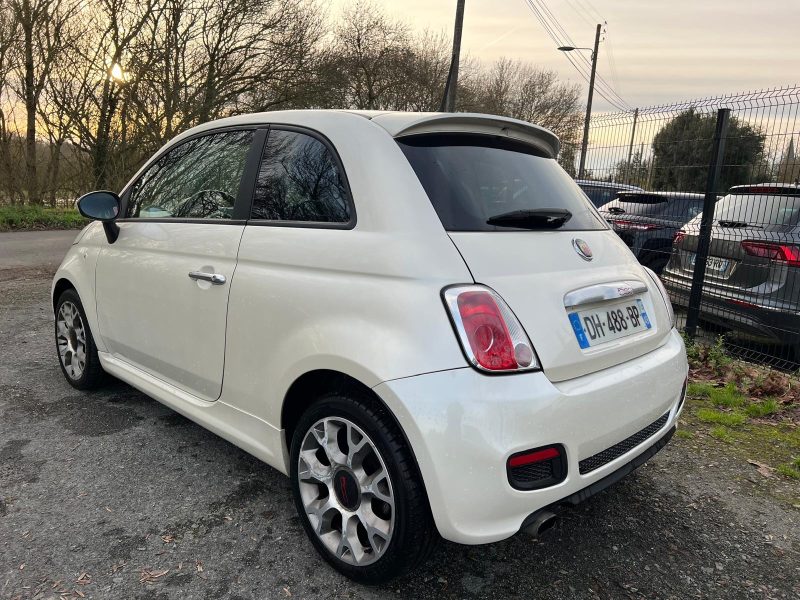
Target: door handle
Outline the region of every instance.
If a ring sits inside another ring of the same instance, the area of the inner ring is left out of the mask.
[[[226,278],[223,274],[201,272],[197,271],[193,271],[188,274],[189,278],[195,280],[200,280],[209,282],[213,285],[222,285],[226,283]]]

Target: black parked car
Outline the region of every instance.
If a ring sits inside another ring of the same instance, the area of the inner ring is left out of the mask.
[[[612,226],[615,231],[631,249],[641,264],[649,267],[659,275],[669,261],[674,236],[681,227],[703,211],[704,194],[661,192],[620,192],[617,198],[599,208],[602,215]]]
[[[645,191],[641,188],[633,185],[595,180],[577,179],[576,182],[596,207],[600,207],[617,197],[620,192],[627,191]]]

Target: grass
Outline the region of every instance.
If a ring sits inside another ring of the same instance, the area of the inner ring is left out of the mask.
[[[796,457],[789,463],[779,465],[776,470],[783,475],[793,479],[800,479],[800,457]]]
[[[53,229],[80,229],[89,222],[81,216],[76,209],[68,208],[56,208],[36,206],[0,206],[0,231],[36,230]]]
[[[715,406],[730,408],[735,408],[743,406],[747,400],[737,389],[733,383],[728,383],[725,387],[719,388],[712,388],[709,393],[708,397]]]
[[[691,441],[692,446],[713,450],[713,444],[724,447],[721,451],[743,462],[756,461],[770,467],[779,478],[793,481],[800,480],[800,386],[798,374],[793,376],[734,359],[726,355],[722,339],[711,345],[687,341],[686,348],[690,371],[686,405],[681,417],[681,426],[676,437]],[[798,498],[791,496],[791,505],[798,504]]]
[[[777,401],[772,398],[768,398],[762,401],[750,404],[745,408],[745,413],[748,417],[755,418],[761,418],[775,414],[779,412],[779,407]]]
[[[734,442],[734,438],[731,434],[729,429],[723,426],[718,426],[711,429],[709,433],[712,437],[729,444]]]
[[[736,412],[725,412],[708,408],[701,408],[697,410],[697,416],[702,422],[721,425],[728,427],[737,427],[743,424],[746,420],[746,416]]]
[[[724,443],[724,452],[743,461],[751,460],[766,464],[784,479],[800,480],[800,382],[797,377],[733,359],[726,354],[722,339],[711,345],[687,341],[687,354],[690,365],[690,382],[687,389],[687,402],[681,418],[684,434],[677,437],[688,439],[694,438],[691,444]]]

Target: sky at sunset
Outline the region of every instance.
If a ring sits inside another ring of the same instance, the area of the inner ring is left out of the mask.
[[[598,71],[630,107],[646,106],[727,93],[800,83],[800,0],[673,0],[667,3],[648,0],[551,0],[545,4],[577,46],[592,46],[595,22],[607,21],[607,36],[600,48]],[[562,79],[586,86],[585,80],[576,72],[545,32],[525,0],[466,0],[462,54],[488,61],[503,57],[522,59],[556,71]],[[388,14],[404,21],[413,29],[452,32],[456,0],[376,0]],[[597,98],[595,106],[598,111],[615,110],[605,99]],[[330,10],[334,14],[351,0],[333,0]],[[609,56],[613,56],[614,70],[610,67]]]

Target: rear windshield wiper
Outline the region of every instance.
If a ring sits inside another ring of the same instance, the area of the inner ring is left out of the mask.
[[[490,217],[486,222],[490,225],[505,227],[515,227],[529,229],[556,229],[562,226],[572,217],[572,213],[566,209],[550,208],[543,208],[541,209],[527,209],[512,211]]]
[[[763,228],[762,226],[748,223],[743,221],[725,220],[718,220],[717,224],[721,227],[730,228]]]

